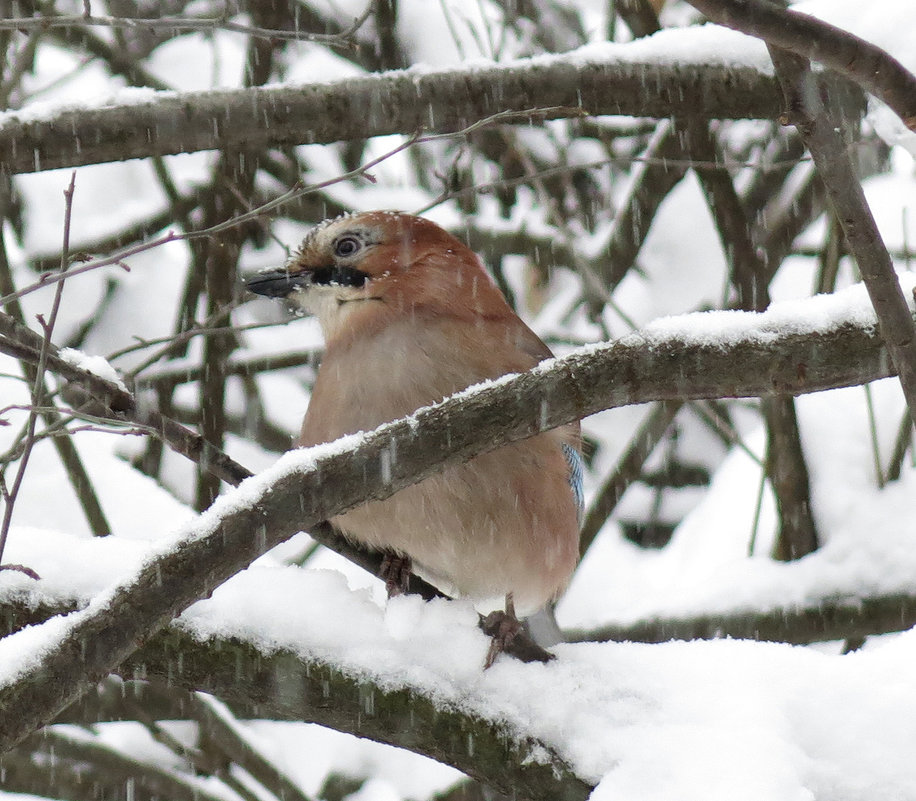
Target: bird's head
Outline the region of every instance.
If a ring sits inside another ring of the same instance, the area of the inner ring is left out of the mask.
[[[291,304],[317,316],[328,341],[347,330],[366,325],[381,325],[405,315],[450,315],[466,317],[504,313],[508,305],[474,253],[460,241],[431,221],[404,213],[377,211],[342,216],[322,223],[311,231],[284,269],[260,271],[246,281],[247,288],[256,294],[287,299]]]

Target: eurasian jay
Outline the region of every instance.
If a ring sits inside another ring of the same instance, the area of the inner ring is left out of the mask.
[[[324,222],[311,231],[284,269],[262,272],[248,280],[247,287],[257,294],[282,298],[317,317],[327,345],[296,445],[305,447],[378,426],[440,400],[477,382],[527,370],[552,355],[548,347],[513,311],[475,254],[462,242],[429,220],[401,213],[377,211],[344,216]],[[383,568],[389,595],[398,593],[411,568],[444,591],[478,600],[505,596],[507,621],[545,606],[564,590],[577,563],[579,519],[582,508],[582,465],[577,423],[506,446],[435,474],[385,500],[368,502],[331,520],[347,537],[388,555]],[[502,646],[494,642],[489,664]]]

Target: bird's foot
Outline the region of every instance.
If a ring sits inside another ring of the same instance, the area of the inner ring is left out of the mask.
[[[398,554],[392,551],[385,551],[379,572],[380,577],[384,580],[388,598],[407,593],[411,574],[412,562],[409,556]]]
[[[492,666],[499,654],[509,649],[516,638],[524,629],[523,623],[516,618],[513,611],[496,610],[484,617],[481,624],[482,630],[492,638],[483,669],[487,669]]]
[[[491,667],[500,653],[505,653],[523,662],[537,662],[546,663],[556,657],[534,641],[526,625],[516,617],[512,593],[506,595],[505,611],[497,610],[480,619],[480,628],[492,639],[483,669]]]

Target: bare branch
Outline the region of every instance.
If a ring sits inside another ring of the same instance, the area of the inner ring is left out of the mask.
[[[801,442],[793,397],[771,397],[763,400],[763,409],[767,427],[768,441],[767,473],[776,496],[779,518],[779,528],[774,553],[776,558],[785,561],[800,558],[814,551],[818,546],[818,539],[811,507],[809,478]]]
[[[686,174],[688,167],[682,164],[669,163],[669,159],[683,159],[684,149],[680,141],[681,127],[672,121],[667,120],[659,124],[634,175],[628,194],[616,216],[596,275],[605,291],[612,292],[621,281],[632,266],[661,204],[670,191]]]
[[[104,788],[114,791],[124,786],[125,782],[134,781],[157,796],[183,801],[222,801],[225,796],[206,787],[204,782],[189,774],[183,774],[169,768],[129,756],[111,745],[90,734],[80,735],[49,728],[34,736],[21,746],[22,751],[29,750],[41,761],[42,755],[46,760],[53,755],[54,762],[75,763],[80,767],[91,766],[92,781],[88,781],[88,776],[83,779],[83,783],[96,788],[97,793]],[[5,787],[27,787],[31,784],[31,790],[56,795],[61,789],[61,779],[65,788],[70,782],[67,770],[60,778],[53,776],[54,771],[44,770],[45,776],[23,770],[22,778],[30,780],[29,784],[5,783]],[[18,779],[20,775],[17,771],[13,776]]]
[[[638,38],[651,35],[660,30],[658,16],[647,0],[614,0],[614,8],[630,29],[634,37]]]
[[[100,503],[91,480],[72,440],[66,436],[53,438],[54,446],[77,497],[91,531],[96,535],[104,535],[110,533],[110,527]],[[7,256],[6,243],[0,233],[0,292],[8,293],[14,290],[12,274]],[[24,361],[19,363],[26,381],[32,387],[36,385],[37,371],[37,363]],[[61,422],[60,413],[49,407],[42,415],[47,428],[54,428]],[[23,315],[20,303],[13,301],[6,306],[14,320],[23,321]],[[48,387],[42,378],[41,394],[48,397]],[[4,501],[8,501],[8,496],[4,495]],[[6,197],[0,204],[5,205]],[[58,264],[62,263],[59,255]]]
[[[235,356],[228,361],[225,368],[227,375],[246,376],[264,372],[308,365],[315,367],[322,349],[315,347],[299,350],[293,349],[270,355],[247,357]],[[169,362],[164,365],[145,370],[136,376],[135,384],[138,389],[154,386],[173,386],[199,380],[205,368],[203,364],[191,364],[179,362]]]
[[[197,238],[192,246],[193,262],[191,269],[204,283],[197,288],[205,304],[207,317],[213,318],[223,313],[232,303],[238,280],[238,262],[245,239],[244,232],[236,225],[217,237]],[[200,434],[210,446],[222,451],[226,424],[226,362],[238,343],[236,332],[210,330],[203,337],[203,374],[199,384]],[[211,180],[212,191],[208,192],[202,205],[203,216],[202,229],[212,229],[234,219],[240,204],[238,199],[250,196],[253,190],[259,161],[257,148],[223,150],[213,169]],[[246,80],[250,85],[263,85],[269,79],[275,59],[275,50],[271,42],[251,38],[248,44]],[[199,512],[208,507],[220,492],[220,480],[208,470],[205,461],[198,465],[195,507]],[[265,14],[258,8],[253,11],[256,22]],[[190,297],[191,307],[197,307],[197,298]]]
[[[107,28],[173,32],[186,31],[211,31],[222,30],[259,38],[287,41],[310,41],[332,46],[353,47],[352,37],[373,13],[373,3],[369,4],[347,29],[337,34],[322,34],[296,30],[269,29],[236,22],[224,17],[139,17],[82,15],[48,15],[0,19],[0,30],[39,31],[61,28],[103,27]]]
[[[26,473],[31,453],[36,440],[35,431],[45,392],[45,375],[52,336],[60,308],[64,284],[61,280],[57,285],[49,316],[46,322],[39,318],[45,332],[38,350],[38,360],[34,367],[33,385],[31,393],[33,406],[29,411],[24,444],[12,485],[4,494],[4,506],[3,516],[0,522],[0,561],[4,551],[11,524],[14,507]],[[61,265],[61,271],[66,271],[69,255],[69,242],[72,212],[72,207],[76,176],[74,171],[68,187],[64,192],[65,203]],[[91,510],[97,509],[102,520],[97,521],[90,517],[90,524],[100,522],[107,526],[97,501],[88,507]],[[85,492],[88,488],[76,486],[77,493]],[[109,531],[96,531],[97,534],[107,534]]]
[[[68,388],[67,394],[74,407],[87,406],[78,410],[89,413],[101,409],[100,415],[117,422],[134,424],[155,432],[169,443],[173,449],[197,462],[206,458],[211,470],[229,483],[237,484],[251,474],[220,452],[208,447],[205,441],[197,434],[154,411],[139,409],[131,393],[116,384],[72,365],[60,358],[52,347],[47,356],[47,368],[82,388],[83,395],[77,388]],[[21,360],[36,363],[40,353],[39,336],[0,313],[0,351]]]
[[[310,801],[309,797],[262,753],[253,738],[245,737],[243,726],[220,701],[202,693],[193,693],[191,697],[191,716],[199,723],[201,739],[215,741],[222,752],[259,781],[278,798],[287,801]]]
[[[645,462],[654,450],[659,441],[668,429],[683,404],[679,401],[668,401],[657,404],[649,413],[632,438],[629,445],[597,493],[586,514],[581,527],[580,538],[580,554],[584,556],[631,483],[637,479]]]
[[[256,219],[288,202],[336,183],[364,174],[373,167],[394,155],[410,147],[418,141],[418,137],[414,136],[383,154],[353,170],[323,182],[303,187],[298,184],[264,204],[250,211],[215,224],[207,228],[181,233],[170,232],[161,237],[127,248],[107,257],[70,267],[66,270],[55,275],[44,275],[36,282],[12,293],[0,298],[0,307],[41,288],[67,279],[71,277],[107,266],[116,265],[126,269],[122,261],[134,255],[176,241],[199,239],[221,233],[248,221]]]

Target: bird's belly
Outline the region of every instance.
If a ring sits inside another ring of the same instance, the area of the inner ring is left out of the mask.
[[[538,457],[538,450],[551,451],[557,446],[543,436],[506,447],[451,468],[396,493],[389,499],[364,504],[333,520],[352,539],[378,549],[388,549],[410,555],[419,573],[444,590],[475,599],[496,598],[512,591],[519,612],[533,611],[563,592],[578,559],[578,536],[575,503],[564,479],[558,480]]]

